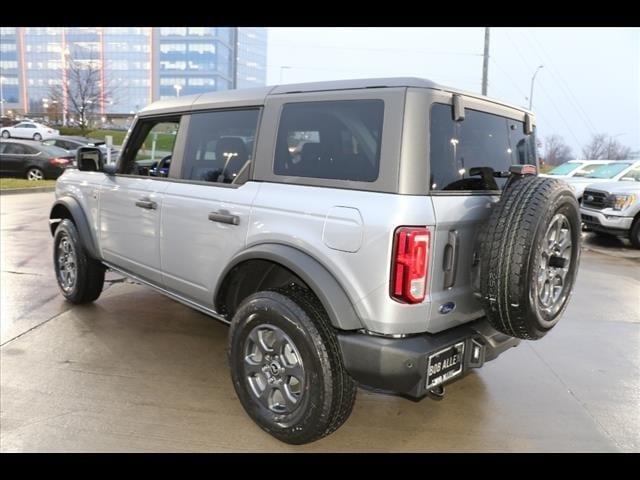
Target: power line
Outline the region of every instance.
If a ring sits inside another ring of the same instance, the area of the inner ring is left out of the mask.
[[[533,36],[532,38],[523,33],[524,38],[529,42],[532,47],[536,47],[528,40],[530,39],[534,41],[539,48],[547,57],[543,59],[539,52],[538,53],[539,58],[540,58],[551,67],[550,72],[558,81],[559,86],[568,94],[567,98],[571,101],[573,106],[581,117],[592,134],[596,134],[598,130],[578,100],[573,93],[571,89],[551,60],[550,56],[538,41]]]
[[[582,144],[577,137],[562,113],[558,108],[556,104],[551,97],[542,86],[539,81],[539,88],[541,91],[549,101],[565,125],[578,146]],[[511,41],[511,44],[514,46],[515,50],[522,62],[528,70],[532,70],[528,63],[524,58],[517,44],[505,29],[506,36],[507,35]]]

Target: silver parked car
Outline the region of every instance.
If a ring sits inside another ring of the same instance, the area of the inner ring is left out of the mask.
[[[502,102],[411,77],[311,83],[209,93],[162,100],[139,111],[116,165],[107,165],[99,148],[80,148],[77,158],[78,169],[68,170],[56,183],[56,199],[50,214],[56,277],[62,294],[72,303],[93,302],[101,293],[106,268],[117,270],[229,325],[229,359],[232,381],[243,408],[260,427],[284,442],[299,444],[314,441],[336,430],[351,415],[358,383],[415,398],[444,395],[444,385],[494,359],[523,340],[538,340],[554,328],[567,306],[575,280],[580,252],[580,221],[578,204],[566,182],[537,176],[534,114]]]

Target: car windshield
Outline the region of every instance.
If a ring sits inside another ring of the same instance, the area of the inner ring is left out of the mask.
[[[581,163],[571,163],[567,162],[556,167],[547,173],[549,175],[567,175],[575,170],[580,167]]]
[[[64,149],[55,146],[47,145],[40,145],[39,147],[42,152],[48,155],[58,157],[68,156],[70,155],[68,151]]]
[[[590,178],[609,179],[614,177],[621,172],[630,166],[631,166],[631,163],[613,163],[605,165],[598,168],[590,174],[584,178]]]

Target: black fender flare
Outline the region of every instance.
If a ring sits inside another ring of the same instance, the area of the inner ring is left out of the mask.
[[[53,236],[55,232],[53,225],[58,223],[63,219],[56,212],[58,206],[61,206],[68,210],[79,234],[81,241],[89,256],[94,259],[101,260],[97,247],[97,243],[95,239],[86,216],[80,204],[77,199],[71,196],[64,196],[57,199],[52,206],[49,217],[50,224],[52,225],[51,232]]]
[[[303,280],[306,284],[316,295],[324,307],[333,326],[342,330],[355,330],[364,328],[355,310],[351,301],[343,288],[336,279],[325,267],[312,257],[302,251],[288,245],[272,243],[265,243],[250,247],[233,257],[220,276],[214,291],[214,302],[216,300],[228,273],[237,265],[248,260],[266,260],[275,262],[288,269]]]

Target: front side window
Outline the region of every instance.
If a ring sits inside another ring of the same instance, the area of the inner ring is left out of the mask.
[[[497,115],[470,109],[465,109],[465,120],[454,122],[451,105],[437,103],[432,106],[431,113],[430,144],[431,190],[495,191],[503,187],[507,179],[494,176],[494,172],[506,172],[512,164],[536,164],[535,142],[534,134],[524,134],[524,123]]]
[[[621,178],[621,180],[633,181],[640,182],[640,166],[635,168],[624,174]]]
[[[132,149],[121,170],[121,174],[156,177],[167,177],[175,144],[180,122],[180,117],[157,120],[140,120],[132,137]]]
[[[242,173],[247,172],[253,158],[254,142],[258,122],[259,112],[257,108],[247,110],[235,110],[195,113],[191,115],[189,130],[182,174],[182,179],[216,183],[237,184],[243,177]]]
[[[279,175],[372,182],[378,178],[384,109],[384,102],[380,100],[351,100],[298,103],[284,105],[278,130],[274,166],[274,174]]]

